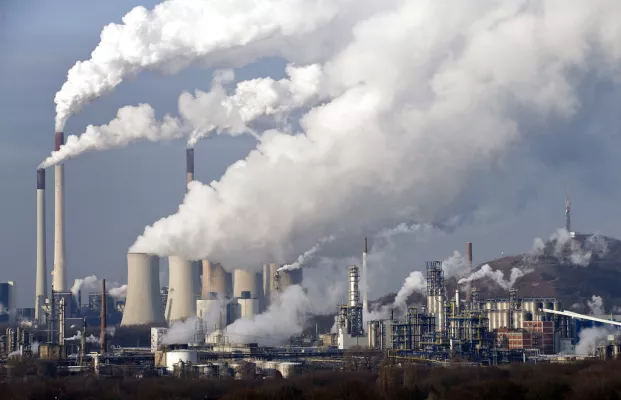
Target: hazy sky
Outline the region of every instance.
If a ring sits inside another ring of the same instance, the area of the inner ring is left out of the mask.
[[[482,205],[463,200],[463,212],[476,210],[464,224],[450,234],[436,235],[414,243],[414,238],[406,235],[397,239],[393,255],[382,268],[393,270],[373,282],[372,295],[398,289],[404,277],[427,259],[445,259],[456,249],[462,251],[465,241],[473,241],[476,262],[529,249],[535,236],[546,236],[564,224],[564,189],[569,187],[574,205],[574,228],[580,231],[597,231],[613,236],[621,236],[617,209],[621,196],[619,189],[619,114],[620,92],[605,85],[585,82],[581,95],[594,97],[597,107],[580,110],[572,120],[550,126],[559,133],[535,137],[527,144],[520,143],[494,173],[482,174],[472,182],[472,191],[483,191],[488,200]],[[0,212],[0,281],[17,281],[19,307],[32,307],[34,294],[35,258],[35,168],[53,147],[54,95],[64,82],[67,71],[77,60],[87,59],[97,44],[102,27],[109,22],[120,22],[121,17],[137,3],[150,7],[157,1],[42,1],[8,0],[0,3],[0,126],[3,144],[0,148],[0,179],[3,188]],[[148,224],[175,211],[182,199],[185,183],[184,141],[168,143],[139,143],[123,149],[85,155],[66,163],[66,240],[68,281],[93,274],[124,284],[127,278],[125,260],[127,249]],[[175,112],[179,93],[184,90],[209,89],[211,71],[192,68],[174,76],[145,73],[120,85],[114,92],[95,101],[70,120],[65,135],[82,133],[86,125],[107,123],[121,106],[147,102],[159,113]],[[254,140],[246,136],[238,137],[219,136],[199,143],[196,152],[196,178],[204,182],[219,178],[229,164],[245,156],[254,145]],[[284,72],[284,60],[262,60],[237,72],[238,79],[263,76],[282,77]],[[47,178],[48,271],[53,264],[53,174],[50,168]],[[362,243],[352,243],[338,255],[358,255]]]

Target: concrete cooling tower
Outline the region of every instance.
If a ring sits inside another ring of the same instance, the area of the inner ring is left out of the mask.
[[[273,293],[274,283],[274,278],[278,269],[281,266],[275,263],[268,264],[263,264],[263,275],[262,279],[263,287],[263,293],[264,303],[261,308],[266,309],[271,303]]]
[[[127,257],[128,269],[128,286],[125,306],[121,326],[163,324],[164,322],[164,314],[162,309],[160,293],[159,268],[159,258],[148,254],[140,253],[128,253]]]
[[[210,293],[215,293],[221,296],[226,297],[231,296],[233,291],[232,286],[232,274],[225,270],[220,263],[216,263],[206,260],[202,260],[203,277],[202,286],[202,298],[207,300],[210,296]]]
[[[67,291],[66,284],[65,254],[64,235],[64,165],[62,163],[55,165],[55,190],[54,241],[54,256],[53,287],[54,291],[63,292]],[[55,132],[55,144],[54,148],[57,152],[64,143],[64,136],[63,132]]]
[[[257,290],[258,286],[257,274],[254,272],[238,269],[234,270],[233,296],[238,298],[242,298],[242,292],[250,292],[252,297],[259,297],[259,294]]]
[[[45,169],[37,169],[37,227],[36,262],[36,277],[35,300],[35,321],[42,322],[42,307],[47,296],[46,292],[47,286],[46,257],[46,236],[45,213]]]
[[[165,314],[166,319],[169,323],[174,321],[196,316],[196,299],[194,295],[194,263],[177,256],[169,256],[169,278],[168,297]]]
[[[279,280],[280,288],[279,292],[281,293],[285,291],[289,286],[294,285],[301,285],[303,276],[301,267],[300,269],[290,270],[284,270],[279,272]]]

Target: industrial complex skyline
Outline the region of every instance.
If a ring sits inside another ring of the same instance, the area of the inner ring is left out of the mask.
[[[621,230],[612,218],[621,195],[615,173],[621,160],[607,151],[618,143],[619,117],[601,104],[619,104],[621,94],[614,88],[593,86],[581,89],[598,99],[588,104],[568,123],[561,124],[562,137],[543,137],[518,148],[496,170],[477,176],[443,219],[460,221],[450,232],[420,231],[393,237],[390,242],[376,240],[369,248],[369,273],[372,278],[378,264],[392,272],[371,287],[370,299],[398,290],[405,277],[414,269],[423,269],[425,260],[449,257],[456,250],[462,251],[464,242],[470,241],[476,244],[475,263],[531,249],[533,237],[546,237],[563,223],[563,191],[569,186],[572,197],[572,226],[581,231],[602,233],[621,238]],[[1,281],[16,281],[18,306],[30,307],[35,294],[36,244],[35,169],[39,162],[48,155],[53,143],[54,96],[74,62],[87,57],[98,42],[101,27],[111,21],[118,21],[134,4],[114,1],[88,8],[76,1],[67,1],[53,7],[26,1],[2,4],[8,22],[0,26],[0,50],[8,56],[0,65],[0,120],[5,144],[0,150],[1,178],[5,184],[5,194],[0,212],[0,247],[5,259],[0,267]],[[66,161],[66,285],[70,287],[75,279],[95,274],[120,283],[127,283],[126,251],[145,227],[161,217],[174,213],[182,199],[184,188],[185,142],[181,141],[166,143],[146,143]],[[97,101],[68,122],[65,135],[82,133],[86,125],[108,123],[121,106],[146,102],[154,107],[158,115],[175,110],[178,95],[182,90],[209,89],[212,71],[191,68],[183,73],[163,79],[157,74],[146,74],[130,80],[105,98]],[[206,183],[219,178],[229,165],[245,156],[255,145],[254,138],[218,136],[196,145],[196,179]],[[285,61],[268,57],[237,71],[237,80],[261,76],[283,77]],[[49,274],[54,263],[54,224],[54,169],[47,169],[47,266]],[[344,240],[318,255],[341,261],[345,275],[348,258],[353,256],[361,266],[359,237]],[[332,279],[309,269],[308,277],[329,283]],[[384,228],[389,229],[405,221],[386,221]],[[148,7],[158,2],[140,2]],[[584,133],[590,133],[590,140],[585,141]],[[370,237],[378,232],[363,232]],[[61,17],[72,14],[82,18]]]

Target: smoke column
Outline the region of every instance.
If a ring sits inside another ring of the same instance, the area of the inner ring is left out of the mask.
[[[593,106],[594,97],[580,95],[582,80],[602,82],[617,91],[621,53],[618,49],[620,3],[612,0],[599,0],[596,7],[581,1],[479,1],[465,6],[442,0],[431,2],[381,3],[385,11],[357,21],[344,49],[322,59],[322,90],[329,98],[300,117],[300,132],[267,131],[261,135],[256,148],[244,159],[232,164],[219,180],[205,185],[193,181],[179,211],[148,226],[132,247],[132,251],[152,253],[160,256],[177,255],[190,259],[216,259],[224,265],[257,266],[269,262],[285,263],[313,245],[315,239],[336,232],[344,238],[360,237],[361,232],[376,232],[401,219],[427,224],[460,211],[454,201],[467,191],[467,182],[499,164],[516,147],[572,122],[578,109]],[[484,199],[485,193],[468,193]]]
[[[146,69],[174,73],[196,62],[205,67],[215,64],[246,64],[257,58],[281,53],[292,45],[290,38],[297,41],[330,22],[344,5],[356,3],[348,0],[294,0],[285,2],[274,0],[255,2],[240,0],[194,2],[181,0],[170,0],[157,5],[152,11],[140,6],[133,9],[122,18],[123,24],[110,24],[103,28],[100,42],[91,54],[90,59],[78,62],[68,71],[67,80],[55,97],[56,109],[56,130],[62,130],[68,118],[94,99],[114,89],[127,77],[135,75]],[[326,40],[327,48],[331,44]]]
[[[65,249],[64,238],[64,164],[57,164],[55,167],[55,192],[54,237],[54,257],[53,286],[55,291],[62,292],[66,291]],[[58,151],[64,143],[64,136],[63,132],[55,132],[55,151]]]
[[[41,308],[47,295],[46,248],[46,235],[45,212],[45,169],[37,169],[37,250],[36,273],[35,313],[35,320],[41,323]]]
[[[119,109],[116,117],[107,124],[99,126],[89,125],[81,135],[70,135],[65,143],[59,150],[55,151],[40,164],[44,168],[91,151],[101,151],[128,146],[132,143],[143,140],[154,142],[175,140],[187,137],[188,147],[193,148],[197,141],[210,135],[213,131],[235,135],[252,132],[248,125],[258,117],[266,115],[276,118],[283,113],[311,104],[321,98],[317,93],[321,82],[321,67],[316,64],[298,67],[289,64],[286,68],[287,78],[276,80],[269,78],[261,78],[238,82],[233,93],[228,94],[223,85],[234,78],[233,72],[228,70],[215,72],[210,92],[197,90],[193,93],[183,92],[178,99],[179,118],[167,114],[159,121],[155,116],[155,112],[150,105],[126,106]]]
[[[324,245],[334,240],[336,238],[332,235],[321,239],[312,247],[299,256],[294,263],[285,265],[279,268],[277,271],[289,270],[293,270],[301,268],[310,258],[314,256],[317,251]]]

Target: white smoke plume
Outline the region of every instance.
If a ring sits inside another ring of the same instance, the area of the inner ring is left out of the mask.
[[[77,297],[79,291],[87,292],[94,291],[101,288],[101,281],[96,275],[92,275],[81,279],[75,279],[74,283],[70,291],[74,297]]]
[[[579,335],[579,339],[575,349],[576,355],[594,355],[597,347],[598,346],[606,343],[608,335],[618,333],[620,331],[608,326],[603,327],[585,328],[580,331]]]
[[[605,311],[602,297],[600,296],[593,295],[591,299],[587,299],[587,304],[589,311],[590,314],[594,316],[601,316],[605,314]]]
[[[149,104],[140,104],[136,106],[126,106],[119,109],[116,117],[107,124],[99,126],[89,125],[81,135],[71,135],[67,137],[64,145],[57,151],[53,151],[51,155],[40,164],[39,168],[46,168],[63,161],[89,151],[99,151],[114,148],[124,147],[137,140],[142,139],[153,141],[171,140],[187,136],[188,132],[181,127],[181,122],[176,118],[167,115],[159,122],[153,109]]]
[[[198,330],[198,320],[195,316],[184,320],[174,321],[163,336],[162,334],[161,344],[167,345],[168,344],[186,344],[195,342],[195,335]]]
[[[302,332],[307,315],[311,307],[310,300],[299,285],[291,285],[279,296],[275,300],[264,313],[257,315],[251,319],[239,319],[227,327],[225,335],[228,336],[230,341],[234,343],[256,343],[267,346],[282,344],[287,339]]]
[[[572,238],[570,233],[564,228],[560,228],[549,237],[548,242],[552,243],[550,255],[561,260],[562,262],[584,267],[589,265],[594,254],[595,255],[601,257],[605,255],[608,251],[608,247],[606,239],[601,234],[594,234],[588,237],[583,244],[579,241]],[[532,249],[529,253],[527,257],[531,259],[546,255],[546,242],[540,238],[535,238]]]
[[[321,239],[312,247],[299,256],[296,261],[291,264],[287,264],[279,268],[278,271],[287,270],[293,270],[301,268],[310,258],[314,256],[317,251],[324,245],[334,240],[334,236],[332,235]]]
[[[161,3],[152,10],[136,7],[124,16],[122,24],[109,24],[102,30],[100,42],[87,61],[79,61],[69,70],[66,81],[55,97],[56,109],[56,131],[62,130],[68,118],[94,99],[112,90],[127,78],[147,69],[174,73],[192,64],[206,66],[247,63],[262,56],[277,55],[292,46],[297,52],[302,51],[310,52],[324,46],[295,46],[295,42],[333,20],[344,5],[357,3],[346,0],[296,0],[284,2],[273,0],[254,2],[246,0],[220,1],[199,1],[169,0]],[[335,46],[326,40],[326,48]],[[361,10],[366,9],[365,4],[359,4]]]
[[[38,355],[39,353],[39,349],[40,343],[37,341],[33,341],[30,346],[31,350],[34,355]]]
[[[507,290],[513,287],[517,279],[533,271],[533,269],[529,267],[518,268],[516,267],[512,268],[510,275],[506,280],[503,272],[499,270],[493,270],[489,264],[485,264],[478,270],[474,272],[469,276],[458,281],[459,285],[478,280],[484,278],[488,278],[499,285],[502,288]]]
[[[528,115],[545,124],[568,123],[592,97],[581,98],[578,91],[582,77],[597,77],[616,88],[621,55],[618,45],[618,15],[621,3],[613,0],[598,0],[597,6],[581,1],[478,1],[465,7],[445,1],[382,3],[385,11],[358,21],[353,29],[350,42],[338,54],[321,59],[325,92],[331,96],[326,103],[315,107],[300,119],[300,133],[264,131],[255,149],[245,159],[234,163],[218,181],[205,186],[194,181],[177,213],[153,223],[137,240],[131,251],[152,253],[160,256],[177,255],[190,259],[217,259],[226,265],[260,265],[266,262],[286,262],[314,244],[314,239],[339,231],[339,237],[360,237],[361,232],[377,231],[393,220],[408,220],[430,223],[444,215],[452,215],[455,200],[465,191],[468,179],[492,168],[519,143],[555,130],[534,128]]]
[[[112,297],[116,299],[126,298],[127,296],[127,284],[120,285],[122,286],[111,288],[108,292],[108,294]]]
[[[318,98],[317,94],[321,80],[321,68],[316,64],[299,67],[290,64],[286,68],[287,78],[276,80],[269,78],[261,78],[239,82],[234,92],[230,96],[223,85],[235,79],[232,70],[221,70],[214,73],[211,90],[207,92],[196,90],[194,94],[185,91],[179,96],[178,105],[180,117],[165,115],[161,121],[156,118],[153,108],[147,104],[124,107],[118,110],[117,117],[107,124],[100,126],[89,125],[83,135],[69,135],[66,142],[58,151],[55,151],[39,166],[45,168],[89,151],[100,151],[123,147],[140,140],[146,140],[154,142],[174,140],[188,137],[188,147],[194,147],[197,141],[207,136],[213,131],[235,135],[254,132],[248,125],[257,118],[265,115],[276,116],[306,105]]]
[[[418,271],[414,271],[407,277],[402,287],[398,292],[395,298],[394,305],[395,307],[400,308],[404,307],[407,299],[412,293],[416,292],[425,293],[427,281],[422,272]]]
[[[82,332],[78,330],[74,336],[66,338],[63,339],[66,341],[80,341],[82,338]],[[99,337],[97,337],[92,334],[87,337],[86,338],[86,343],[97,344],[101,343],[100,342]]]

